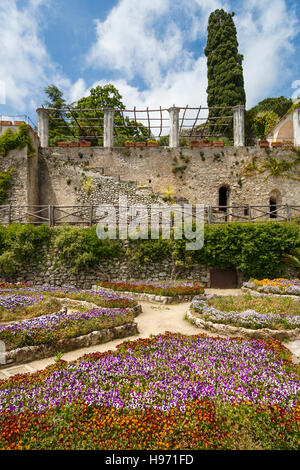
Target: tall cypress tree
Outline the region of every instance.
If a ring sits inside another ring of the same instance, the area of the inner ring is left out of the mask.
[[[245,105],[246,99],[242,66],[243,56],[238,53],[238,45],[236,28],[233,19],[234,13],[230,14],[221,9],[218,9],[210,14],[208,25],[208,34],[207,45],[205,49],[205,55],[207,56],[208,76],[207,101],[209,107],[218,106],[228,106],[232,107],[240,104]],[[221,110],[216,110],[212,113],[210,113],[210,117],[218,116],[222,115]]]

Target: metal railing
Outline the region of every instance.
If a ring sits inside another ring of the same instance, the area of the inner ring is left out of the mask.
[[[101,217],[97,209],[100,206],[94,205],[60,206],[56,205],[21,206],[6,205],[0,205],[0,225],[8,225],[14,222],[22,224],[29,224],[38,225],[45,224],[51,227],[64,225],[85,226],[91,226],[101,222]],[[258,205],[241,205],[239,206],[204,206],[204,222],[210,224],[215,224],[235,222],[253,223],[258,222],[271,221],[290,222],[294,220],[300,221],[300,205],[277,205],[276,208],[268,206]],[[119,206],[115,206],[117,215]]]

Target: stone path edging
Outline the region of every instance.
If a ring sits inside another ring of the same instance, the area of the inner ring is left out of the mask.
[[[4,356],[5,364],[0,366],[0,370],[8,367],[21,364],[53,356],[59,352],[68,352],[74,350],[108,342],[113,340],[138,334],[138,328],[137,323],[131,322],[115,327],[113,327],[92,332],[86,335],[73,338],[68,338],[61,340],[54,344],[31,346],[20,348],[6,352]]]
[[[292,298],[298,300],[300,300],[300,296],[293,295],[289,294],[280,294],[261,292],[256,291],[258,290],[248,288],[246,287],[241,287],[241,290],[247,293],[249,293],[260,296],[271,296],[285,298]]]
[[[141,305],[137,305],[133,307],[101,307],[95,304],[90,302],[77,300],[66,298],[57,298],[61,303],[62,305],[66,307],[75,306],[82,306],[88,309],[98,309],[107,308],[115,310],[124,309],[125,309],[131,312],[135,317],[141,313],[142,309]]]
[[[128,291],[118,291],[111,289],[106,288],[99,286],[92,286],[92,289],[96,291],[105,290],[116,293],[117,291],[121,295],[130,296],[136,299],[136,300],[152,302],[157,302],[165,304],[178,303],[182,302],[191,301],[195,296],[195,294],[191,295],[164,296],[154,295],[156,294],[143,293],[139,293]]]
[[[296,340],[300,339],[300,328],[295,329],[291,330],[272,330],[267,328],[255,330],[242,327],[236,327],[219,323],[215,323],[208,321],[202,319],[195,316],[192,311],[190,307],[189,307],[186,313],[187,319],[196,326],[207,330],[216,333],[229,336],[240,336],[244,338],[259,339],[267,339],[272,338],[276,339],[280,341],[292,340]]]
[[[2,361],[4,364],[0,364],[0,370],[11,366],[19,365],[53,356],[58,352],[67,352],[111,341],[117,339],[138,334],[138,325],[134,322],[128,322],[123,325],[95,331],[85,335],[73,338],[67,338],[63,340],[59,340],[58,343],[45,345],[29,346],[12,350],[5,353]],[[61,303],[63,307],[62,312],[66,311],[68,306],[82,306],[89,309],[102,308],[93,303],[65,298],[57,298]],[[136,317],[142,312],[142,306],[139,304],[131,308],[125,308],[129,311]],[[19,322],[11,322],[12,324]]]

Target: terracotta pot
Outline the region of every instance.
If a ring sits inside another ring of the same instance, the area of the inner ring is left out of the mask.
[[[80,141],[80,147],[91,147],[91,142],[86,141],[82,141],[81,143]]]
[[[64,148],[68,147],[69,143],[68,145],[68,142],[58,142],[58,147],[60,147]]]
[[[80,146],[79,142],[70,142],[69,145],[69,147],[79,147]]]
[[[16,126],[23,124],[27,124],[26,123],[25,121],[15,121],[14,124]]]
[[[146,143],[144,142],[136,142],[135,146],[136,144],[136,147],[145,147],[146,145]]]
[[[10,121],[0,121],[0,124],[3,126],[12,126],[12,122]]]
[[[271,145],[273,147],[282,147],[282,142],[272,142]]]
[[[190,146],[191,148],[196,147],[200,147],[200,141],[196,140],[194,141],[190,141]]]
[[[215,141],[213,145],[216,147],[224,147],[224,142],[222,141]]]
[[[265,140],[260,140],[259,142],[258,140],[258,145],[261,147],[269,147],[269,142]]]
[[[293,142],[283,142],[283,147],[288,148],[290,148],[294,146]]]
[[[132,142],[125,142],[125,147],[134,147],[134,143]]]
[[[158,147],[158,143],[156,142],[148,142],[148,147]]]
[[[202,146],[205,147],[211,147],[212,146],[212,142],[209,141],[209,142],[202,141]]]

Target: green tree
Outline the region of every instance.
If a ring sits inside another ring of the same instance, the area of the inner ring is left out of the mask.
[[[293,104],[293,103],[292,99],[288,99],[283,96],[279,96],[281,97],[267,98],[266,98],[261,101],[255,106],[251,109],[251,111],[257,114],[257,113],[266,112],[272,112],[276,113],[279,117],[280,119],[284,114],[288,113],[287,112]]]
[[[53,84],[46,87],[44,91],[48,98],[42,105],[47,108],[52,108],[56,110],[51,111],[51,117],[49,121],[49,142],[50,146],[56,145],[58,141],[63,140],[70,140],[66,138],[72,135],[71,131],[65,120],[67,116],[64,110],[68,105],[63,97],[63,92],[56,86]]]
[[[246,112],[246,145],[253,145],[257,138],[264,138],[271,129],[281,117],[287,113],[293,104],[293,101],[282,96],[278,97],[265,98],[256,105]]]
[[[92,145],[103,145],[103,137],[104,117],[103,108],[111,108],[115,110],[114,117],[115,134],[116,136],[115,144],[123,145],[126,139],[135,139],[144,140],[148,135],[148,129],[138,122],[129,119],[128,116],[122,117],[121,111],[125,109],[121,95],[115,86],[111,84],[103,85],[91,89],[89,95],[81,98],[76,102],[69,106],[63,96],[63,92],[54,85],[49,86],[44,90],[49,99],[43,104],[47,108],[52,108],[49,124],[49,139],[50,145],[56,145],[59,140],[88,140],[92,142]]]
[[[116,139],[116,143],[123,144],[126,139],[144,139],[147,135],[147,129],[140,123],[131,120],[125,115],[124,121],[120,111],[125,109],[121,95],[114,85],[109,84],[102,86],[98,86],[90,90],[90,95],[79,99],[74,109],[84,109],[85,111],[76,113],[81,128],[80,130],[82,137],[92,141],[92,145],[103,145],[103,139],[95,137],[103,132],[103,126],[104,114],[101,109],[106,108],[111,108],[115,110],[114,117],[114,124]],[[123,125],[125,120],[126,129]]]
[[[275,112],[269,111],[265,112],[260,112],[256,114],[253,118],[253,124],[255,135],[260,139],[265,139],[270,130],[273,128],[278,120],[278,116]]]
[[[233,19],[234,13],[230,14],[221,9],[217,9],[210,15],[208,25],[208,36],[205,51],[207,58],[207,74],[208,78],[207,97],[207,102],[209,107],[220,107],[227,106],[232,107],[238,105],[245,105],[246,99],[242,66],[243,56],[238,53],[238,45],[236,28]],[[215,131],[211,125],[210,130],[231,136],[232,132],[232,126],[224,132],[225,126],[220,126],[215,127]],[[211,110],[209,114],[209,119],[213,121],[212,119],[224,115],[224,111],[220,110]],[[218,120],[218,124],[226,124],[225,120]],[[231,114],[231,110],[227,110],[226,116]]]

